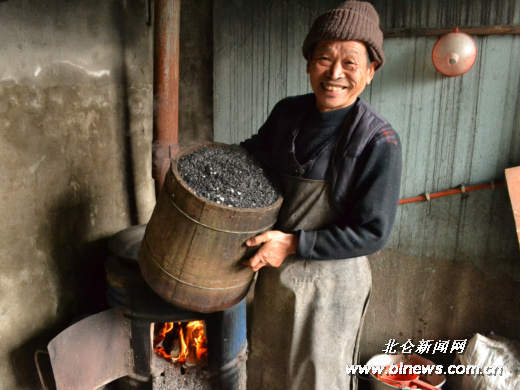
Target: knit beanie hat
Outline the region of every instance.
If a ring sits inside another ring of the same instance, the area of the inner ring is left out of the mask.
[[[323,14],[316,19],[305,39],[302,49],[304,57],[309,61],[316,44],[320,41],[325,40],[355,40],[364,42],[372,60],[378,62],[376,70],[382,67],[385,61],[384,53],[382,48],[383,40],[383,34],[379,27],[379,17],[376,10],[370,3],[356,0],[350,0],[342,3],[335,8]]]

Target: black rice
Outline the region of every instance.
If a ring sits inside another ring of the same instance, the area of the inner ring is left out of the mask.
[[[276,187],[270,180],[260,165],[243,149],[238,147],[232,148],[216,145],[199,147],[181,157],[178,163],[178,171],[183,181],[199,196],[226,206],[244,208],[258,208],[265,207],[273,203],[279,198],[280,194]]]

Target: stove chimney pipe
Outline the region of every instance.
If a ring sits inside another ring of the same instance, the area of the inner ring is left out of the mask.
[[[152,176],[155,182],[156,198],[157,198],[163,185],[165,176],[170,164],[170,156],[174,155],[179,149],[178,138],[178,119],[179,59],[180,11],[181,0],[154,0],[154,55],[153,86],[154,111],[152,157]]]

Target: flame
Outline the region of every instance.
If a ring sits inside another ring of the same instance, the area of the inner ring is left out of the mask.
[[[204,325],[202,321],[192,321],[186,324],[181,322],[173,323],[155,324],[154,350],[159,356],[178,364],[182,364],[186,362],[192,364],[197,364],[207,360],[207,342],[204,331]],[[168,342],[164,341],[169,338]]]
[[[187,328],[192,331],[190,332],[195,345],[195,350],[197,359],[202,360],[207,357],[207,352],[206,339],[204,331],[204,327],[202,321],[193,321],[187,324]]]

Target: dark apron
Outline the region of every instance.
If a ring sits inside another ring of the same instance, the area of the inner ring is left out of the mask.
[[[279,268],[262,268],[259,272],[255,290],[252,321],[250,353],[248,361],[248,390],[304,390],[308,389],[339,390],[357,389],[357,381],[345,373],[346,365],[357,363],[360,332],[371,288],[371,273],[366,256],[356,258],[324,261],[298,259],[290,255]],[[337,214],[330,202],[328,181],[311,180],[290,176],[284,176],[281,183],[285,200],[279,215],[276,229],[288,232],[299,229],[312,230],[323,228],[335,220]]]

